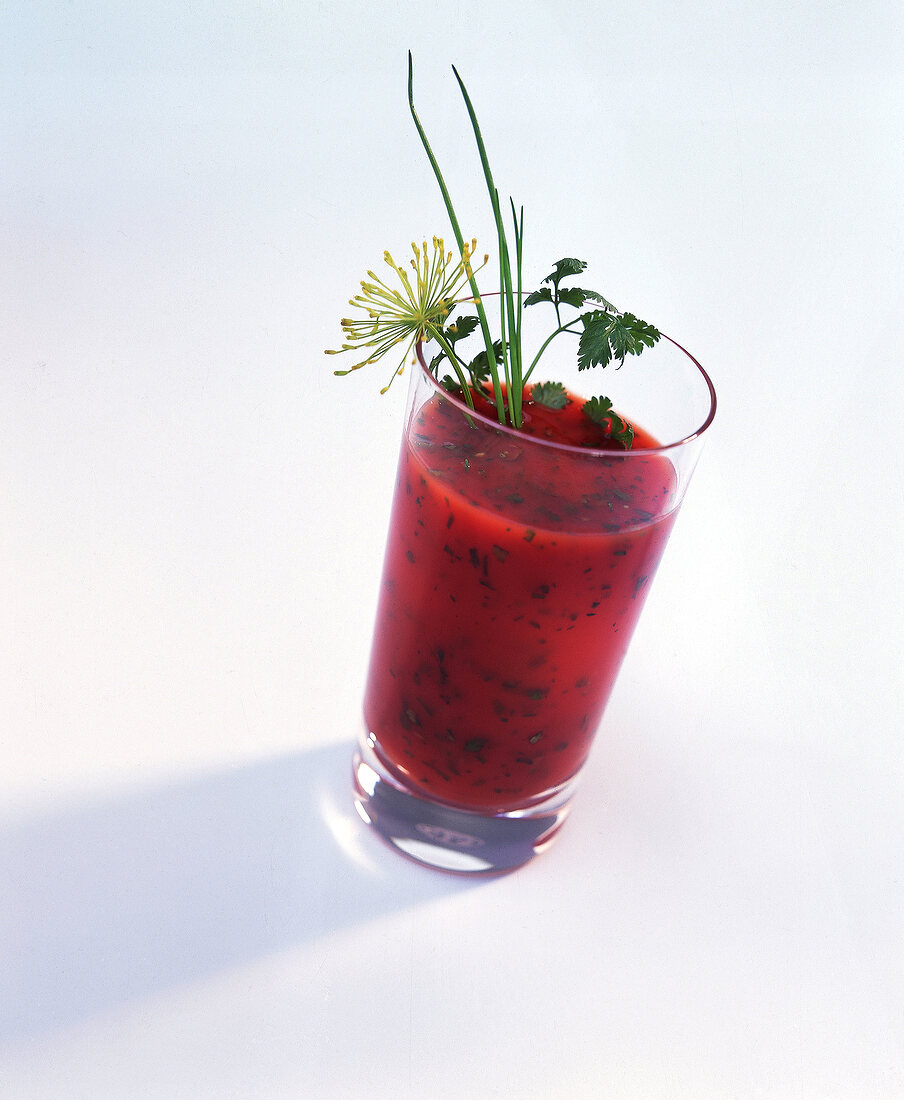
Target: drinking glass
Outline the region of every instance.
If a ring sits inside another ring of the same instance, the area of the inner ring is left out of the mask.
[[[353,760],[356,808],[362,819],[393,847],[417,861],[450,871],[485,875],[513,869],[545,849],[562,825],[716,409],[715,390],[703,367],[677,343],[663,336],[657,344],[623,366],[579,373],[569,357],[548,358],[571,395],[602,390],[638,431],[631,449],[561,443],[538,427],[535,434],[499,425],[489,401],[472,410],[436,382],[419,347],[411,378],[364,703],[364,725]]]

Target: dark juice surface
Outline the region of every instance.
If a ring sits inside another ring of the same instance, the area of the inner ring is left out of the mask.
[[[524,807],[576,773],[587,755],[675,517],[673,467],[664,455],[634,453],[658,444],[639,428],[629,457],[617,444],[607,454],[603,431],[581,414],[578,398],[561,411],[526,405],[524,433],[570,445],[544,448],[516,433],[471,426],[458,405],[435,395],[415,415],[401,452],[365,701],[365,720],[385,764],[412,787],[455,806],[487,811]]]

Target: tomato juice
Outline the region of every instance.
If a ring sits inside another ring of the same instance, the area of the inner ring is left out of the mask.
[[[571,395],[565,408],[557,411],[525,402],[523,430],[500,429],[483,394],[473,395],[486,416],[468,416],[462,403],[435,392],[412,416],[401,450],[365,699],[365,721],[380,760],[397,779],[422,796],[466,810],[496,812],[531,806],[572,777],[584,763],[678,510],[674,467],[650,436],[635,426],[634,450],[626,452],[581,413],[581,401]]]

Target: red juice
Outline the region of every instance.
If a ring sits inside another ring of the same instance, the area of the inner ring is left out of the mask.
[[[675,472],[665,455],[637,453],[658,443],[637,427],[633,451],[626,453],[581,413],[579,398],[557,411],[526,403],[523,432],[495,428],[485,419],[467,418],[461,404],[436,394],[416,411],[402,445],[365,700],[365,720],[383,764],[413,791],[459,808],[491,813],[529,806],[572,777],[585,761],[676,515]]]

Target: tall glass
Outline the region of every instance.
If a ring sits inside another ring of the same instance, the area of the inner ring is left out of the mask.
[[[715,391],[704,369],[686,351],[666,337],[623,368],[569,375],[569,365],[558,359],[551,374],[573,393],[605,392],[620,413],[642,429],[630,451],[564,444],[501,426],[490,413],[473,412],[437,385],[421,355],[412,373],[364,705],[364,729],[354,757],[356,806],[361,817],[395,848],[418,861],[452,871],[487,874],[515,868],[546,848],[563,821],[715,411]]]

